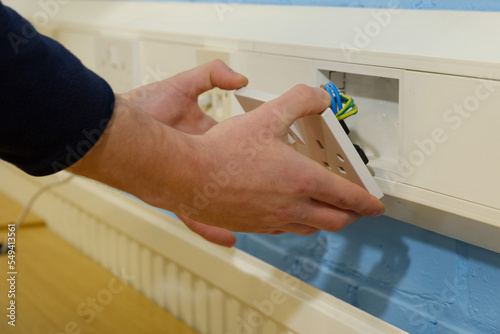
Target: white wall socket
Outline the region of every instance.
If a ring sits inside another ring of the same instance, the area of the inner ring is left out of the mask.
[[[113,89],[115,93],[124,93],[136,87],[139,83],[139,70],[138,41],[133,39],[129,39],[117,37],[99,36],[96,39],[96,72],[106,80]]]
[[[377,198],[383,197],[383,194],[372,176],[360,157],[358,153],[331,109],[327,108],[325,111],[317,115],[306,116],[296,121],[289,132],[290,136],[294,138],[292,145],[296,150],[314,160],[332,172],[348,180],[357,184],[365,189]],[[253,110],[265,102],[269,101],[278,96],[245,87],[235,91],[235,96],[238,101],[246,112]]]

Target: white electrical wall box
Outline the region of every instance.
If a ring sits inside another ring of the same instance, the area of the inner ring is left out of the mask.
[[[500,43],[492,43],[500,30],[500,12],[424,11],[385,9],[290,6],[261,6],[237,4],[212,4],[133,2],[72,1],[58,6],[58,11],[44,27],[39,21],[38,26],[58,36],[72,36],[70,45],[84,61],[99,70],[100,66],[116,66],[121,70],[139,68],[139,81],[123,71],[123,81],[138,83],[152,71],[173,74],[197,65],[213,56],[209,50],[218,50],[232,68],[248,76],[252,88],[279,95],[301,82],[315,87],[332,80],[346,95],[352,96],[359,108],[358,115],[345,120],[351,130],[350,139],[364,149],[370,161],[368,165],[384,195],[387,215],[488,249],[500,251],[500,130]],[[6,1],[36,23],[41,9],[26,0]],[[244,112],[233,97],[223,98],[214,99],[221,102],[220,115],[235,115]],[[118,53],[114,54],[103,39],[114,34],[125,34],[134,40],[114,44]]]

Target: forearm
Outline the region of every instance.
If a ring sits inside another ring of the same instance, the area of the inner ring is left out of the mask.
[[[148,203],[165,209],[174,210],[188,195],[182,190],[186,183],[201,172],[202,167],[200,163],[203,159],[197,159],[197,155],[203,154],[199,147],[193,147],[191,136],[171,128],[159,122],[143,111],[117,95],[114,113],[110,123],[103,135],[90,152],[77,163],[68,169],[77,174],[88,177],[129,193],[133,194]]]
[[[31,175],[40,176],[51,174],[65,169],[85,154],[99,138],[105,128],[113,110],[114,100],[113,92],[106,82],[87,68],[73,55],[59,43],[36,32],[30,24],[15,12],[0,3],[0,83],[0,158],[15,165]],[[28,30],[29,36],[24,35]]]

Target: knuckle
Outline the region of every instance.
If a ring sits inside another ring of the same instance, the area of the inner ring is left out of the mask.
[[[347,209],[351,208],[356,204],[356,200],[351,196],[350,197],[349,193],[342,193],[344,194],[340,194],[335,200],[335,205],[340,208]]]
[[[364,202],[364,197],[361,197],[359,192],[354,184],[352,184],[348,187],[344,187],[343,192],[338,194],[333,203],[336,206],[343,209],[359,212],[360,208],[361,208],[367,205]]]
[[[304,218],[304,214],[302,213],[300,208],[298,207],[286,206],[288,207],[279,208],[276,213],[277,220],[281,223],[283,224],[287,224],[289,223],[302,221]]]
[[[289,207],[285,207],[283,208],[279,208],[276,213],[276,217],[279,222],[283,223],[287,223],[292,221],[294,216],[293,210]]]
[[[306,178],[298,178],[294,181],[293,192],[296,194],[300,196],[308,196],[315,193],[314,190],[315,187],[312,181]]]

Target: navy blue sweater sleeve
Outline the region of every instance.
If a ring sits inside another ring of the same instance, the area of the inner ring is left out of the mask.
[[[75,163],[89,151],[101,136],[111,117],[114,105],[114,95],[108,84],[101,78],[85,67],[79,60],[60,44],[53,40],[36,32],[33,26],[11,9],[0,4],[0,158],[13,164],[31,175],[40,176],[51,174],[66,168]]]

